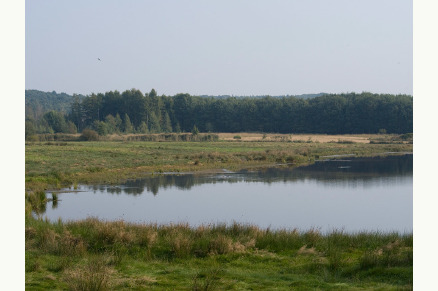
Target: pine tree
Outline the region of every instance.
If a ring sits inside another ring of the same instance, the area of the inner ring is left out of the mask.
[[[163,119],[163,124],[162,128],[164,132],[172,132],[172,127],[170,118],[168,113],[166,112]]]
[[[124,126],[123,126],[125,134],[126,133],[133,133],[134,129],[129,117],[128,114],[125,113],[124,118]]]
[[[192,134],[195,135],[197,135],[199,132],[198,128],[197,128],[195,124],[192,130]]]
[[[175,132],[177,133],[181,133],[181,128],[179,124],[179,122],[177,122],[177,124],[175,126]]]
[[[149,132],[148,127],[144,121],[142,121],[138,129],[139,134],[140,133],[147,134]]]
[[[154,112],[151,112],[150,116],[149,117],[149,128],[150,132],[154,133],[158,133],[161,132],[161,129],[159,121],[157,117]]]

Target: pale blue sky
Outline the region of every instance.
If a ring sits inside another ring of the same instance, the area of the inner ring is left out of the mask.
[[[136,88],[146,93],[154,87],[159,94],[173,95],[177,93],[220,95],[278,95],[326,92],[333,93],[370,91],[376,93],[413,94],[413,49],[412,0],[362,0],[238,1],[136,1],[132,0],[116,1],[102,0],[84,1],[26,0],[25,89],[87,94]]]

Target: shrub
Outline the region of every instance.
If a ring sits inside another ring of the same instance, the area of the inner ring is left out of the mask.
[[[413,133],[406,133],[401,135],[400,134],[400,138],[403,140],[408,140],[413,139]]]
[[[339,139],[337,143],[344,144],[353,144],[354,142],[355,141],[347,140],[343,140]]]
[[[88,141],[95,141],[99,140],[99,135],[96,131],[89,129],[84,129],[81,135],[81,140]]]

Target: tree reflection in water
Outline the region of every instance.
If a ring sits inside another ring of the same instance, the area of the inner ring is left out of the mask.
[[[116,194],[124,193],[134,195],[139,195],[145,192],[149,192],[156,196],[160,189],[166,189],[171,187],[175,187],[181,190],[189,190],[196,185],[222,183],[253,182],[255,181],[267,183],[297,181],[303,181],[309,179],[315,180],[328,185],[332,184],[347,183],[353,187],[359,183],[364,184],[370,180],[404,176],[411,176],[413,172],[413,154],[408,155],[367,158],[355,158],[328,160],[321,160],[311,165],[298,167],[284,166],[265,168],[261,168],[254,170],[243,170],[235,173],[231,172],[212,174],[168,174],[156,175],[146,178],[130,180],[125,183],[118,186],[98,185],[87,186],[92,190]]]

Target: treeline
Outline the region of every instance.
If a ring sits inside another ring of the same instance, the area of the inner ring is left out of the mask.
[[[36,120],[41,118],[45,113],[52,110],[67,113],[69,112],[71,108],[72,98],[76,96],[81,99],[87,97],[83,95],[78,95],[74,94],[73,97],[65,93],[58,93],[55,91],[49,92],[45,92],[37,90],[25,90],[25,112],[26,116]]]
[[[173,132],[189,132],[196,130],[203,132],[261,132],[284,133],[313,133],[340,134],[385,132],[390,133],[407,133],[413,131],[413,96],[365,93],[329,94],[309,99],[291,97],[275,98],[267,96],[263,98],[220,98],[192,96],[188,94],[178,94],[174,96],[158,96],[154,89],[144,95],[140,90],[132,89],[121,93],[117,91],[95,94],[81,98],[77,95],[72,98],[70,109],[67,114],[55,111],[46,112],[39,120],[27,118],[26,125],[35,132],[81,132],[85,129],[93,129],[101,135],[116,133],[150,133]]]
[[[219,99],[235,98],[239,99],[244,98],[263,98],[267,96],[265,95],[253,95],[249,96],[229,95],[200,95],[200,97],[211,97]],[[311,94],[291,95],[282,95],[272,96],[270,97],[277,98],[281,98],[294,97],[298,98],[307,99],[316,97],[328,94],[326,93],[317,93],[315,94]]]

